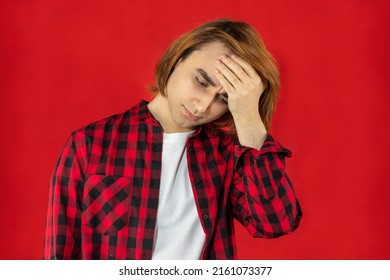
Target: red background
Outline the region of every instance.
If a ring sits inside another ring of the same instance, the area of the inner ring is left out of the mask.
[[[71,131],[97,119],[125,110],[142,98],[149,98],[144,86],[152,84],[154,66],[164,49],[179,35],[206,21],[224,17],[247,21],[260,32],[268,48],[280,63],[282,87],[279,103],[272,125],[272,134],[283,144],[293,151],[293,158],[288,161],[288,169],[304,211],[304,218],[300,227],[294,234],[273,240],[254,240],[238,225],[238,250],[240,259],[390,259],[390,213],[388,203],[390,192],[387,175],[389,171],[389,78],[390,68],[389,1],[245,1],[241,0],[185,1],[118,0],[112,1],[34,1],[0,1],[0,117],[1,123],[0,152],[0,259],[40,259],[42,253],[49,178],[60,151]]]

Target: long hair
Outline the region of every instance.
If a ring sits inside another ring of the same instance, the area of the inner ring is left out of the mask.
[[[234,54],[242,58],[246,61],[253,67],[260,77],[264,86],[264,91],[260,98],[258,107],[261,118],[267,130],[269,129],[272,115],[275,109],[280,84],[278,67],[276,62],[266,48],[260,36],[255,29],[245,22],[233,21],[229,19],[222,19],[214,21],[208,22],[181,36],[172,43],[164,53],[156,65],[155,76],[156,85],[149,89],[153,92],[158,92],[164,94],[169,78],[178,62],[187,58],[193,51],[198,50],[203,46],[210,43],[217,42],[221,43]],[[232,116],[228,110],[222,117],[212,123],[215,129],[223,130],[236,137],[236,131]]]

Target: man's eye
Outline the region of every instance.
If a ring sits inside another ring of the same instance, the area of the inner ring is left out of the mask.
[[[208,86],[208,84],[202,81],[197,77],[194,79],[196,79],[196,83],[200,86],[204,88],[207,88]]]
[[[220,93],[218,97],[220,101],[227,104],[228,102],[228,95],[226,93],[222,93],[221,95]]]

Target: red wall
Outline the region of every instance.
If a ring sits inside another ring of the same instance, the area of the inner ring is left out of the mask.
[[[272,127],[272,134],[294,152],[288,163],[288,169],[304,211],[304,218],[300,227],[294,234],[273,240],[254,240],[238,225],[239,257],[243,259],[390,259],[390,224],[388,200],[390,192],[387,176],[389,164],[389,96],[390,51],[388,1],[253,1],[232,0],[196,1],[84,1],[77,0],[59,1],[0,1],[0,123],[1,127],[0,148],[0,259],[40,259],[42,251],[49,178],[60,150],[71,131],[95,120],[127,109],[141,98],[149,98],[144,86],[152,83],[154,64],[170,42],[180,34],[206,21],[223,17],[228,17],[249,22],[261,33],[265,42],[280,64],[283,87]]]

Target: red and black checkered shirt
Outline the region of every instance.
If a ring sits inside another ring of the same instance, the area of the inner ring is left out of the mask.
[[[152,255],[158,205],[161,170],[163,131],[160,125],[149,112],[146,100],[127,111],[93,123],[72,133],[64,147],[58,160],[51,180],[44,250],[44,259],[151,259]],[[285,158],[292,154],[269,135],[260,150],[240,146],[222,132],[212,133],[209,125],[204,125],[186,142],[189,174],[198,213],[206,238],[201,259],[237,259],[233,217],[237,219],[253,237],[275,238],[293,231],[298,226],[301,216],[301,211],[290,181],[285,171]]]

